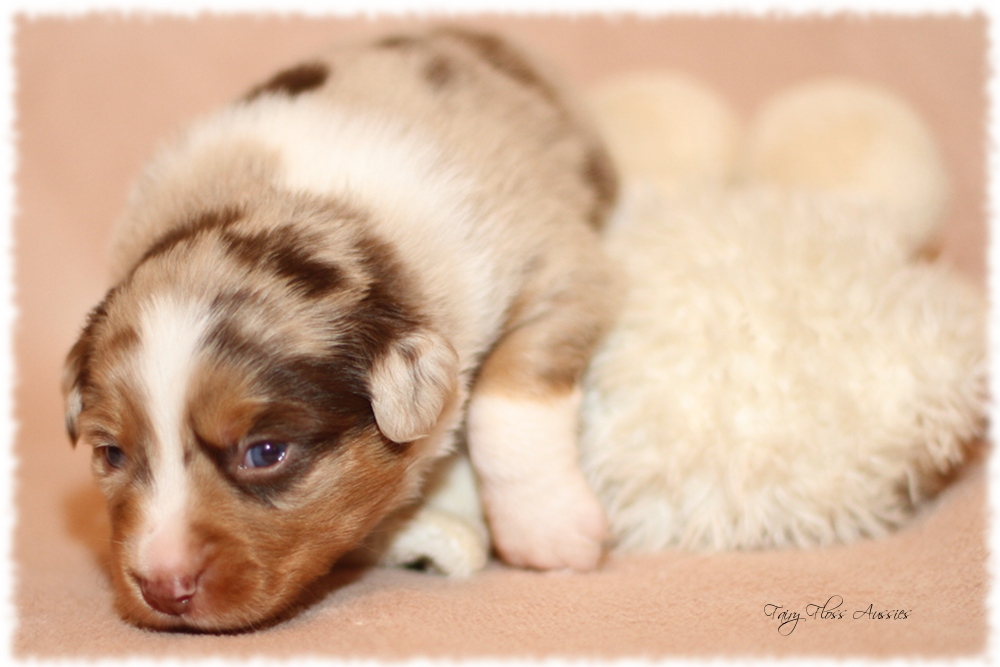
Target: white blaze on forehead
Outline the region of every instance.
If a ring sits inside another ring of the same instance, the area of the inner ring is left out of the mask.
[[[152,299],[144,309],[140,327],[142,345],[139,360],[140,374],[152,430],[150,441],[150,461],[152,472],[152,491],[144,514],[145,524],[139,547],[141,566],[152,569],[169,568],[184,560],[185,506],[189,495],[184,463],[184,433],[186,429],[187,392],[190,378],[194,369],[200,341],[208,324],[208,310],[203,305],[168,296]]]

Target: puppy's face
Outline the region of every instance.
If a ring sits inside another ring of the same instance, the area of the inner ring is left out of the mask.
[[[93,447],[93,470],[108,501],[112,528],[112,575],[118,608],[126,619],[151,628],[188,627],[213,630],[249,627],[281,613],[343,553],[356,545],[380,518],[415,491],[422,453],[416,441],[433,432],[456,399],[457,360],[453,349],[430,329],[391,252],[362,233],[364,217],[321,202],[276,200],[194,215],[153,247],[131,273],[95,310],[67,362],[64,384],[70,439]],[[342,228],[332,241],[327,231],[332,226]]]

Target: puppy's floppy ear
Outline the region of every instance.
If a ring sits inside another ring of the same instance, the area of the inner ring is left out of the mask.
[[[65,426],[73,447],[75,446],[78,438],[76,426],[77,418],[82,409],[82,387],[86,373],[87,358],[90,351],[90,336],[85,332],[70,351],[64,364],[61,384],[65,405]]]
[[[118,287],[112,287],[101,302],[91,310],[87,317],[87,322],[79,338],[70,351],[64,364],[61,384],[65,405],[65,428],[74,447],[78,439],[77,419],[83,408],[83,392],[88,380],[90,358],[93,352],[96,332],[107,316],[108,305],[118,290]]]
[[[429,434],[442,413],[454,397],[458,387],[459,365],[458,355],[452,345],[438,334],[428,330],[420,330],[394,342],[388,351],[381,355],[373,364],[369,380],[372,405],[378,427],[386,437],[395,442],[405,443],[416,440]]]

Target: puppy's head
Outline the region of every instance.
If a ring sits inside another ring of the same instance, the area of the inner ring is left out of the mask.
[[[356,545],[381,518],[415,491],[423,460],[458,403],[458,362],[454,349],[430,327],[417,295],[390,250],[366,233],[364,216],[332,204],[275,196],[261,203],[192,216],[151,248],[136,268],[95,308],[65,367],[66,424],[72,441],[93,446],[93,470],[107,498],[112,528],[112,575],[118,608],[129,621],[156,628],[185,627],[214,630],[249,627],[280,614],[343,553]]]

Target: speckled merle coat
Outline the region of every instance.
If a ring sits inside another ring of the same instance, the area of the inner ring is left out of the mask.
[[[197,122],[156,155],[140,178],[114,236],[114,285],[94,311],[67,361],[64,383],[70,438],[94,447],[94,471],[108,499],[113,531],[112,575],[118,608],[126,619],[144,626],[220,629],[252,626],[283,613],[317,577],[393,510],[417,496],[423,472],[464,434],[497,552],[515,566],[587,569],[597,566],[605,531],[604,515],[577,467],[575,437],[580,375],[613,316],[614,274],[600,250],[597,231],[613,203],[617,182],[601,143],[568,96],[520,50],[494,36],[446,28],[339,47],[274,76],[231,105]]]

